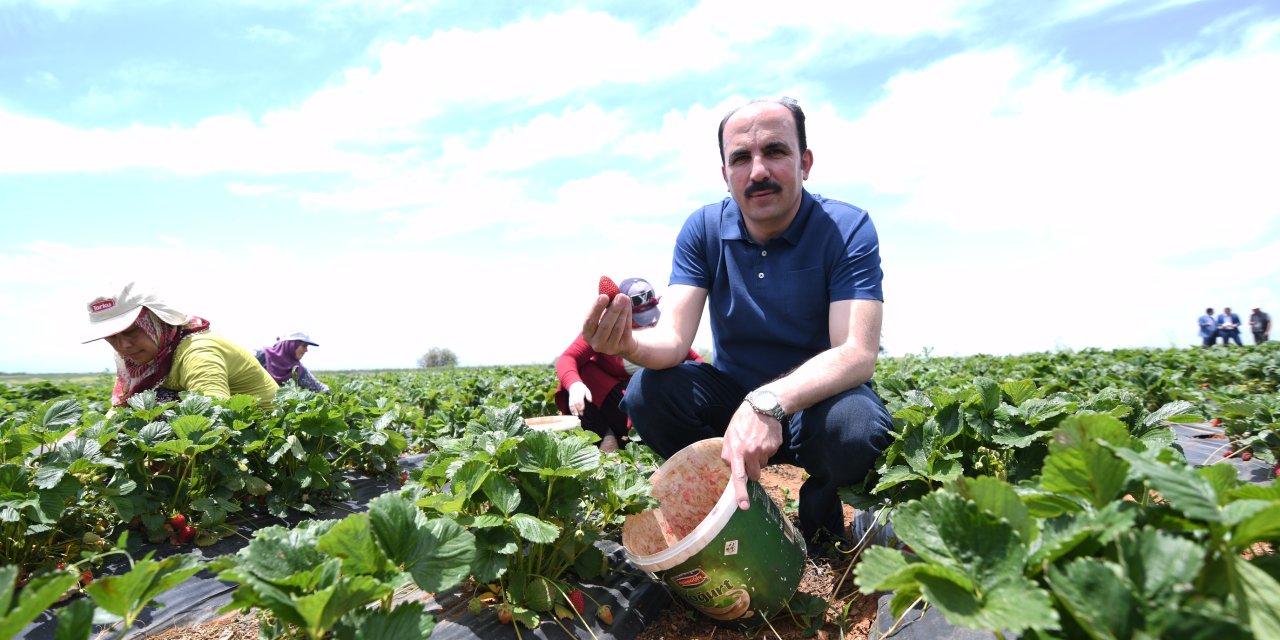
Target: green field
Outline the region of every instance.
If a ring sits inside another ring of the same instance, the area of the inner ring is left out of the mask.
[[[76,576],[99,568],[123,535],[161,545],[209,544],[234,534],[254,538],[244,552],[205,564],[181,554],[134,570],[182,577],[206,567],[239,586],[236,603],[269,611],[270,633],[278,637],[339,637],[406,617],[425,630],[431,616],[418,609],[369,609],[409,582],[430,593],[462,584],[478,615],[498,615],[532,627],[573,605],[573,586],[608,570],[593,542],[618,539],[624,516],[652,506],[644,476],[660,463],[643,445],[604,455],[588,432],[536,432],[522,418],[554,414],[555,370],[542,366],[318,373],[335,392],[329,397],[286,385],[269,408],[244,395],[220,401],[189,393],[180,402],[160,403],[148,392],[108,414],[110,374],[0,375],[0,581],[25,586],[23,606],[0,612],[0,622],[37,614],[64,592],[79,593]],[[827,602],[799,599],[786,615],[832,632],[844,627],[851,599],[892,591],[895,614],[925,601],[956,626],[1030,637],[1280,637],[1280,486],[1238,477],[1236,460],[1271,471],[1280,448],[1280,345],[1260,347],[1066,352],[955,358],[916,356],[881,359],[874,381],[894,420],[893,440],[863,484],[844,488],[842,499],[891,523],[897,543],[856,551],[846,588]],[[344,521],[307,520],[292,531],[279,527],[241,533],[243,515],[303,516],[349,492],[350,473],[404,487]],[[137,591],[127,604],[110,594],[142,576],[97,579],[72,614],[88,621],[95,607],[130,621],[158,592]],[[1214,464],[1189,464],[1174,435],[1190,427],[1213,438]],[[312,618],[308,603],[343,592],[341,606]],[[412,453],[422,462],[418,471],[401,474],[399,462]]]

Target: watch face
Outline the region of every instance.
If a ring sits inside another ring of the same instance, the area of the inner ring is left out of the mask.
[[[783,412],[780,406],[780,401],[774,393],[767,391],[759,391],[751,394],[748,398],[749,402],[753,409],[759,413],[770,415],[780,420],[780,416]]]

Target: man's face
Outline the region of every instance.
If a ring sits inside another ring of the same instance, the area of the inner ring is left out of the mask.
[[[812,164],[812,153],[808,150],[800,151],[794,118],[787,108],[778,104],[760,103],[746,106],[733,115],[725,124],[723,137],[725,153],[722,173],[731,194],[748,221],[758,224],[787,224],[798,209],[804,181]]]
[[[123,358],[138,364],[146,364],[155,358],[158,353],[158,347],[152,338],[136,323],[126,330],[105,338],[106,342]]]

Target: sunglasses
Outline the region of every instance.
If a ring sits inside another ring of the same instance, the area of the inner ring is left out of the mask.
[[[644,290],[636,294],[630,294],[629,297],[634,307],[635,306],[643,306],[653,299],[653,290]]]

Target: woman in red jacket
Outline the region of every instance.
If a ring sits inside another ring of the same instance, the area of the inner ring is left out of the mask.
[[[617,450],[629,427],[627,417],[619,406],[627,384],[639,367],[620,357],[596,353],[587,343],[580,334],[555,362],[560,384],[555,395],[557,406],[561,414],[578,416],[583,427],[601,436],[600,448],[605,452]],[[655,325],[660,317],[659,299],[649,282],[641,278],[629,278],[619,283],[619,291],[631,297],[633,328],[642,329]],[[686,359],[701,362],[702,358],[692,348]]]

